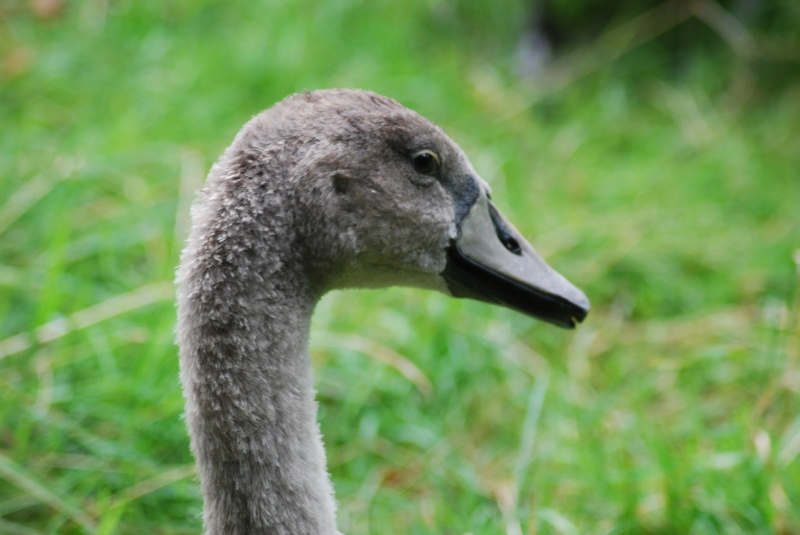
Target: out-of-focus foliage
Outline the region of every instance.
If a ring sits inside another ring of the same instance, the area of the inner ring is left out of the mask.
[[[578,39],[589,40],[611,24],[624,22],[640,15],[647,10],[670,3],[676,8],[700,6],[704,3],[681,0],[674,2],[664,2],[660,0],[620,0],[615,2],[607,0],[546,0],[530,3],[533,20],[541,19],[564,46],[573,46]],[[730,14],[738,24],[743,26],[756,35],[774,38],[797,38],[797,7],[793,1],[780,0],[771,2],[763,0],[721,0],[715,4]],[[678,42],[666,40],[660,43],[666,52],[688,53],[703,42],[715,49],[714,40],[719,38],[702,29],[701,25],[696,24],[681,28]]]
[[[520,39],[536,20],[526,3],[434,0],[297,2],[0,0],[0,533],[199,533],[201,504],[181,415],[170,283],[186,231],[188,204],[208,168],[248,118],[291,92],[327,87],[363,87],[388,95],[437,122],[464,147],[501,207],[555,267],[584,289],[594,304],[588,321],[575,332],[566,332],[491,306],[405,288],[327,295],[316,312],[311,340],[323,432],[340,504],[340,528],[347,533],[794,533],[800,531],[800,271],[800,9],[794,1],[763,2],[751,20],[742,17],[739,2],[602,3],[575,0],[549,3],[550,19],[567,28],[551,64],[519,80]],[[411,361],[428,380],[404,375],[386,362]]]

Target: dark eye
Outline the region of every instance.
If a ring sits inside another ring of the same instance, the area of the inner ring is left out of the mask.
[[[439,169],[440,163],[438,156],[430,151],[426,150],[418,153],[413,156],[411,162],[415,171],[421,174],[431,175],[436,173]]]

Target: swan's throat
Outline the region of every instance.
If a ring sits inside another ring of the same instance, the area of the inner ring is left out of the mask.
[[[181,342],[181,374],[186,402],[186,418],[199,470],[205,502],[204,517],[207,535],[258,534],[335,534],[335,506],[325,464],[325,457],[318,427],[307,341],[311,315],[316,298],[284,264],[264,279],[265,266],[243,270],[241,257],[234,274],[222,264],[214,265],[213,254],[201,247],[193,251],[191,239],[182,263],[178,334]]]

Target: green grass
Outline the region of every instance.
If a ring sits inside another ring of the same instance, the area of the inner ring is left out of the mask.
[[[367,88],[389,95],[438,123],[460,143],[494,191],[493,198],[557,269],[585,290],[594,305],[586,324],[569,333],[506,310],[406,288],[327,295],[315,315],[311,342],[322,424],[344,533],[516,533],[562,534],[797,533],[800,529],[800,256],[800,87],[796,76],[769,77],[771,65],[742,66],[716,35],[710,46],[685,58],[677,75],[655,42],[644,46],[527,110],[517,111],[529,92],[511,76],[514,38],[523,21],[521,5],[435,2],[145,2],[72,1],[55,20],[36,20],[20,1],[0,5],[0,211],[0,533],[199,533],[201,504],[183,423],[170,288],[185,229],[186,207],[208,168],[247,118],[294,91],[338,86]],[[411,361],[427,380],[385,364],[387,357]],[[149,291],[91,307],[140,288]]]

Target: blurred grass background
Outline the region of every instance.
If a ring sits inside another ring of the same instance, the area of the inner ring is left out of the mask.
[[[188,205],[209,167],[248,118],[292,92],[328,87],[362,87],[390,96],[437,122],[466,150],[502,208],[548,260],[592,298],[593,312],[576,332],[566,332],[499,308],[405,288],[326,295],[315,315],[311,341],[322,424],[344,533],[549,534],[800,533],[800,83],[800,4],[793,0],[758,2],[561,0],[543,14],[522,1],[452,0],[289,2],[267,1],[0,0],[0,533],[200,533],[201,502],[181,415],[171,282],[186,230]],[[538,70],[524,73],[519,58],[534,13],[548,17],[555,57]]]

